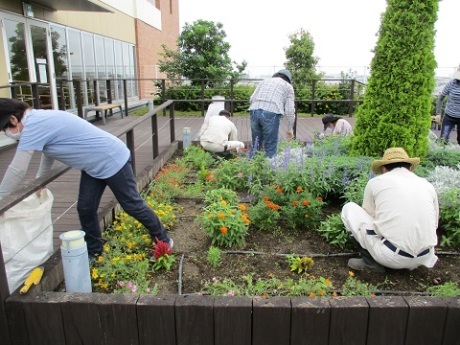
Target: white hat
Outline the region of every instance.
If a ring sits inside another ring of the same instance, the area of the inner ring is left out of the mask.
[[[456,71],[455,71],[453,75],[453,79],[455,79],[460,80],[460,66],[459,66]]]

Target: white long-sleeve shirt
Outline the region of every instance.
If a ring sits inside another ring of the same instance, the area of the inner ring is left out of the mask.
[[[224,116],[213,116],[205,123],[205,127],[200,138],[200,141],[205,142],[209,142],[224,146],[225,146],[228,141],[237,141],[237,129],[233,122],[228,119]]]

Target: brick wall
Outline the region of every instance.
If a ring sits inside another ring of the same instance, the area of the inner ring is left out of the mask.
[[[169,49],[174,49],[180,32],[179,23],[179,0],[160,0],[160,7],[162,19],[162,29],[160,30],[151,26],[140,20],[136,19],[136,35],[138,78],[142,80],[139,83],[139,94],[140,98],[152,98],[151,93],[155,91],[152,81],[143,79],[152,79],[166,77],[158,71],[158,62],[160,58],[159,52],[162,52],[162,44],[165,44]]]

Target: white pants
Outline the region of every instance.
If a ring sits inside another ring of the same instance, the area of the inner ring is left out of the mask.
[[[216,144],[211,142],[205,141],[200,141],[201,146],[207,151],[218,153],[223,152],[225,151],[225,147],[229,150],[233,149],[244,148],[245,146],[243,142],[237,141],[227,141],[222,144]]]
[[[420,257],[409,258],[401,255],[393,251],[383,243],[385,239],[381,236],[368,234],[367,230],[374,230],[374,219],[360,206],[353,202],[349,202],[342,207],[341,217],[346,229],[350,232],[363,248],[368,251],[375,261],[384,266],[395,269],[413,269],[422,265],[430,268],[434,266],[438,259],[434,252],[434,248],[430,249],[430,252]]]

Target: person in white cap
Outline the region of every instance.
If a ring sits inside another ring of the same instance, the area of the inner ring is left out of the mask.
[[[265,149],[265,155],[270,158],[277,154],[277,149],[280,121],[282,116],[286,117],[288,122],[287,139],[290,140],[293,136],[293,130],[295,115],[294,90],[291,84],[292,80],[291,72],[283,69],[274,74],[271,78],[266,79],[259,83],[250,98],[250,107],[249,107],[253,149],[258,150]]]
[[[442,117],[442,121],[440,139],[446,143],[448,143],[451,132],[457,125],[457,141],[460,145],[460,65],[455,72],[452,79],[446,84],[437,100],[435,121],[440,124],[441,120],[442,109],[444,98],[447,97],[447,100],[444,113],[444,117]]]
[[[372,162],[372,171],[377,174],[382,174],[369,180],[365,188],[362,207],[353,202],[346,203],[342,208],[341,217],[346,228],[362,257],[348,260],[348,267],[357,270],[366,270],[376,272],[385,272],[384,267],[395,269],[414,269],[420,266],[432,268],[438,260],[434,248],[437,244],[437,231],[439,216],[439,207],[437,194],[432,184],[412,172],[421,160],[417,157],[411,158],[403,148],[395,147],[386,150],[382,159]]]
[[[211,116],[204,125],[203,131],[200,137],[200,144],[205,150],[213,153],[217,153],[222,156],[226,156],[230,154],[231,150],[236,149],[243,149],[245,145],[243,142],[237,140],[237,129],[233,122],[230,119],[230,113],[226,110],[221,110],[218,116]]]

